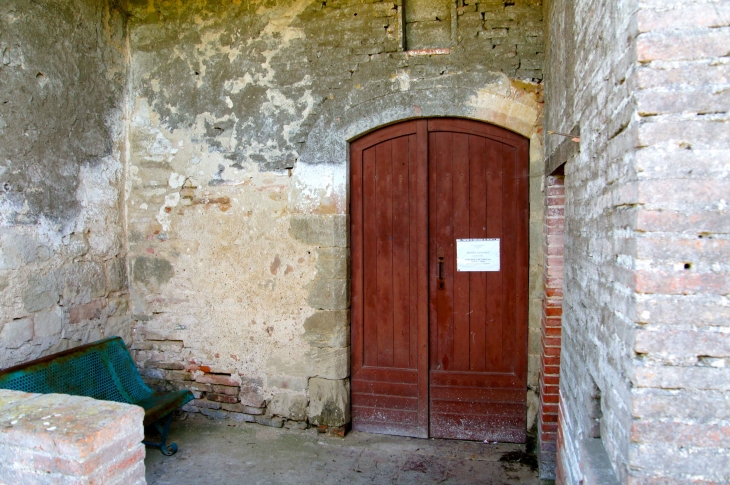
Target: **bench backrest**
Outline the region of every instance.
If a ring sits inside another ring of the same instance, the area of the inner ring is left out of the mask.
[[[152,395],[152,390],[144,384],[121,337],[112,337],[34,360],[0,371],[0,388],[35,393],[58,393],[91,397],[97,399],[134,404]]]

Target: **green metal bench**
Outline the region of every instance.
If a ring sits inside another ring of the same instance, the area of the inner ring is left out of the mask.
[[[184,405],[193,399],[192,392],[184,390],[162,393],[153,391],[143,382],[126,346],[120,337],[112,337],[44,357],[15,366],[0,371],[0,388],[35,393],[57,393],[91,397],[97,399],[132,404],[140,406],[145,409],[144,426],[154,426],[161,435],[160,443],[142,441],[145,445],[157,447],[168,457],[177,451],[177,444],[166,444],[173,411]]]

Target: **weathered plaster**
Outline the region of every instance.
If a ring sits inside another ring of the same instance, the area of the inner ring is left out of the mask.
[[[128,310],[122,203],[127,63],[126,16],[113,1],[93,0],[60,3],[48,1],[28,2],[10,0],[0,6],[0,186],[0,349],[0,368],[110,335],[119,335],[131,341],[131,326]]]
[[[131,118],[127,195],[132,303],[136,324],[137,357],[151,383],[185,387],[208,372],[240,377],[248,400],[252,393],[270,401],[267,412],[294,419],[305,395],[312,410],[347,405],[341,396],[349,370],[348,142],[381,126],[415,117],[454,116],[478,119],[511,129],[532,139],[532,165],[542,163],[539,132],[541,104],[539,85],[519,79],[519,58],[541,59],[541,48],[527,47],[504,64],[498,56],[488,62],[468,49],[485,25],[474,25],[474,39],[465,40],[445,56],[412,56],[400,50],[397,35],[398,17],[395,3],[349,4],[300,1],[265,5],[233,3],[224,7],[160,2],[131,2],[130,35],[134,108]],[[254,412],[220,404],[200,398],[192,409],[214,416],[253,420],[225,412]],[[524,5],[520,14],[527,24],[541,19],[541,9]],[[502,6],[493,10],[518,30],[522,23]],[[307,392],[313,378],[324,379],[327,392]],[[536,386],[537,355],[530,356],[531,389]],[[533,219],[541,222],[541,203],[533,203]],[[532,306],[541,296],[534,289]],[[291,403],[291,415],[282,409]]]

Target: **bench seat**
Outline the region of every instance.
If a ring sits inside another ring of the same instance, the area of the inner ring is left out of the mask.
[[[164,454],[171,455],[178,449],[175,444],[165,444],[173,411],[181,407],[194,398],[189,389],[169,392],[154,392],[143,381],[126,346],[120,337],[112,337],[44,357],[5,369],[0,371],[0,389],[5,389],[35,393],[57,393],[82,396],[137,405],[145,409],[144,426],[154,425],[162,436],[161,443],[143,442],[149,445],[159,447]]]

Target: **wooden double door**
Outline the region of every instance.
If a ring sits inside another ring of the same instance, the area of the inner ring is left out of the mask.
[[[461,119],[438,118],[403,122],[365,135],[351,144],[352,351],[352,423],[355,430],[407,436],[521,442],[526,438],[526,406],[528,251],[528,141],[519,135],[484,123]],[[456,261],[457,245],[471,240],[497,240],[499,271],[469,271]]]

